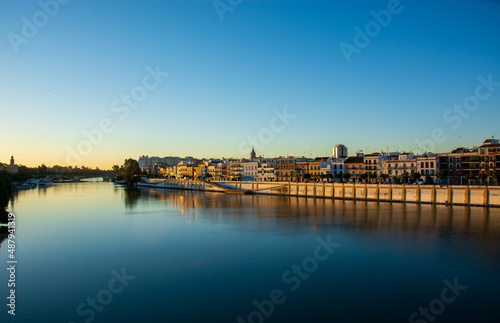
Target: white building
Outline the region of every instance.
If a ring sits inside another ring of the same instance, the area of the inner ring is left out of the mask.
[[[241,163],[242,171],[242,180],[245,181],[257,181],[258,179],[258,173],[259,165],[262,163],[255,161],[247,161]]]
[[[434,182],[435,181],[437,180],[436,176],[439,169],[439,159],[437,155],[433,155],[429,154],[427,156],[423,156],[417,157],[417,172],[421,174],[422,179],[425,179],[426,176],[431,176]]]
[[[276,177],[274,165],[275,165],[274,161],[269,161],[265,162],[262,162],[259,167],[258,172],[258,181],[276,181]]]

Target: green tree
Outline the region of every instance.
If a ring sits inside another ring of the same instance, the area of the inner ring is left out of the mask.
[[[326,174],[326,179],[327,177],[328,182],[332,182],[330,181],[334,178],[332,174],[331,173],[327,173],[329,174]]]
[[[500,184],[500,170],[496,170],[498,171],[493,172],[492,176],[494,180],[495,179],[497,182],[497,184]]]
[[[112,168],[113,173],[118,174],[119,174],[120,170],[120,167],[117,165],[113,165]]]
[[[405,171],[401,176],[401,178],[404,184],[408,183],[408,178],[409,180],[410,175],[409,173]]]
[[[372,182],[377,179],[377,174],[375,173],[371,173],[370,172],[369,177],[371,181]]]
[[[137,160],[130,158],[125,160],[121,174],[125,180],[126,180],[128,185],[131,186],[135,183],[139,181],[141,173],[141,169]]]
[[[430,184],[434,181],[433,180],[432,176],[428,175],[425,176],[426,184]]]
[[[306,180],[310,180],[311,178],[311,174],[307,173],[303,175],[303,179]]]
[[[343,179],[345,179],[348,183],[350,178],[351,178],[351,174],[349,173],[345,173],[342,175]]]
[[[360,178],[360,182],[366,181],[368,177],[368,174],[362,174],[358,177]]]
[[[39,175],[43,177],[47,176],[48,172],[48,169],[46,165],[44,164],[40,165],[42,166],[38,166],[38,175]]]
[[[379,176],[384,180],[385,184],[390,176],[389,174],[383,173]]]
[[[8,221],[8,214],[5,210],[9,202],[11,195],[11,188],[12,178],[7,174],[1,171],[0,176],[0,223],[7,223]]]
[[[436,175],[436,176],[439,181],[440,186],[441,185],[444,178],[445,180],[446,176],[446,173],[443,171],[438,171]]]
[[[334,178],[340,180],[342,183],[342,179],[343,177],[341,173],[338,173],[334,175]]]
[[[414,183],[419,179],[421,178],[421,174],[416,172],[414,174],[413,172],[410,176],[412,182]]]
[[[489,177],[485,174],[487,173],[480,173],[479,176],[479,178],[483,184],[484,185],[486,181],[486,179]]]

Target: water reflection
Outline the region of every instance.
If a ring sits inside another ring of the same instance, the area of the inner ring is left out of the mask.
[[[218,193],[141,188],[133,191],[125,190],[124,201],[127,208],[134,208],[139,200],[160,200],[166,205],[175,207],[188,222],[205,221],[230,223],[243,225],[251,221],[253,225],[287,228],[301,228],[305,227],[318,229],[334,227],[338,229],[370,232],[374,235],[382,235],[388,231],[403,234],[408,233],[425,235],[428,240],[433,235],[475,240],[500,240],[500,209],[455,206],[451,207],[442,206],[354,201],[330,200],[290,197],[222,194]]]
[[[140,198],[141,198],[142,192],[140,189],[134,188],[126,188],[120,191],[122,192],[124,198],[124,202],[126,207],[131,209],[135,207]]]

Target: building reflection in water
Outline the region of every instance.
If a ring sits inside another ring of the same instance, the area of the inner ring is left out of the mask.
[[[393,203],[384,203],[360,201],[351,201],[256,195],[239,195],[192,191],[170,190],[163,190],[148,188],[122,190],[127,208],[134,208],[139,201],[156,200],[176,209],[187,222],[202,221],[232,223],[238,225],[252,224],[253,226],[258,225],[260,230],[269,227],[273,230],[278,226],[286,230],[314,230],[319,230],[331,227],[341,230],[362,230],[373,235],[383,234],[387,232],[422,234],[431,239],[433,235],[459,237],[463,239],[496,241],[500,240],[500,209],[456,206],[451,207],[441,206]]]

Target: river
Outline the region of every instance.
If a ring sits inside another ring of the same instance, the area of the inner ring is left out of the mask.
[[[128,190],[105,182],[57,184],[48,188],[18,192],[10,208],[15,217],[15,307],[15,317],[8,313],[9,270],[0,270],[0,292],[4,303],[1,307],[0,322],[303,322],[497,322],[500,282],[500,209],[477,208],[310,199],[292,197],[237,195],[203,192],[149,189]],[[8,269],[8,238],[1,242],[0,263]]]

